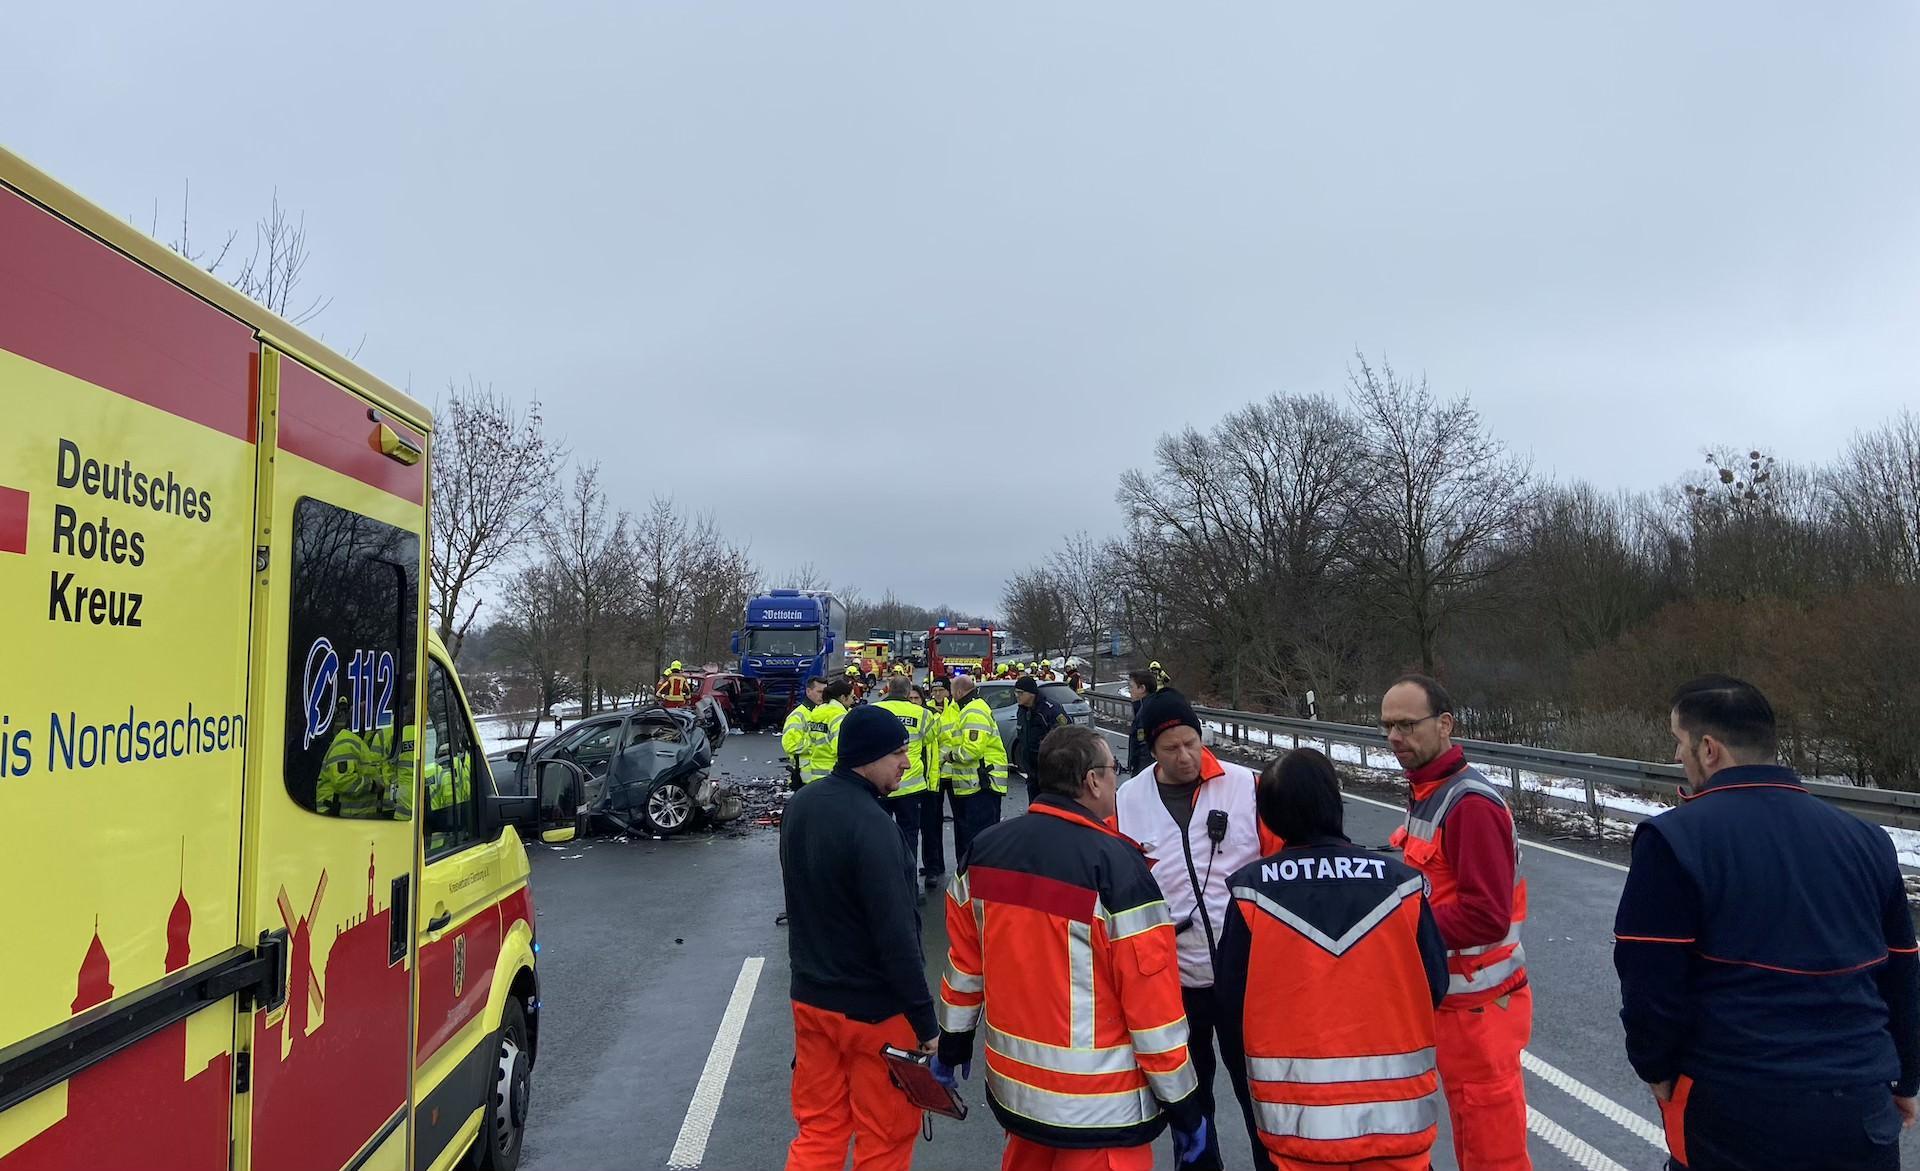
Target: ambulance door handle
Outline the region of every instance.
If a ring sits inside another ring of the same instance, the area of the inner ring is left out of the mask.
[[[451,911],[443,911],[427,922],[426,930],[430,933],[439,931],[450,925],[452,917]]]

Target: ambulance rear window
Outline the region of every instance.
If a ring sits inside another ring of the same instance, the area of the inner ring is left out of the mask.
[[[418,637],[419,537],[414,533],[310,497],[295,506],[292,548],[288,686],[284,780],[294,802],[313,812],[344,819],[409,819],[419,736],[413,708]]]

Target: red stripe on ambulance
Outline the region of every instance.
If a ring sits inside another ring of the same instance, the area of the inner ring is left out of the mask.
[[[0,348],[108,390],[252,443],[253,391],[249,361],[258,349],[250,328],[8,190],[0,192]]]
[[[426,465],[424,459],[409,466],[383,453],[378,446],[378,423],[370,416],[370,404],[289,358],[281,362],[280,385],[279,448],[342,473],[415,504],[424,502]],[[384,414],[380,419],[417,446],[423,443],[421,435]]]

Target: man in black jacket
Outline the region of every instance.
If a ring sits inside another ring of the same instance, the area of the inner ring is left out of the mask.
[[[1137,775],[1154,762],[1149,741],[1139,717],[1144,702],[1160,688],[1157,673],[1150,669],[1131,671],[1128,676],[1133,715],[1126,766],[1127,775]]]
[[[889,1079],[881,1047],[933,1050],[938,1034],[930,991],[925,980],[914,859],[881,799],[898,787],[908,767],[908,735],[899,718],[882,707],[858,706],[841,721],[836,769],[791,798],[782,820],[780,852],[788,913],[795,1058],[790,1095],[798,1132],[788,1151],[787,1171],[840,1171],[852,1140],[861,1169],[906,1171],[921,1115]]]
[[[1024,676],[1015,683],[1016,701],[1020,707],[1019,757],[1018,764],[1025,779],[1029,805],[1033,804],[1037,794],[1040,745],[1048,734],[1056,728],[1069,726],[1071,722],[1064,709],[1043,695],[1038,681],[1030,676]]]
[[[1920,963],[1903,881],[1888,834],[1811,796],[1791,769],[1776,764],[1777,738],[1772,707],[1751,683],[1710,675],[1683,686],[1671,704],[1671,727],[1688,780],[1685,804],[1639,825],[1616,919],[1615,965],[1620,977],[1628,1059],[1661,1106],[1673,1167],[1686,1171],[1880,1171],[1899,1167],[1899,1130],[1920,1115]]]

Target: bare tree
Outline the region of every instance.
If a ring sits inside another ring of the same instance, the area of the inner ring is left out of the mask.
[[[1091,644],[1089,684],[1098,684],[1098,661],[1104,634],[1111,633],[1114,591],[1108,579],[1115,550],[1081,531],[1066,539],[1053,555],[1051,562],[1052,574],[1067,614],[1077,629],[1069,633],[1069,640],[1083,633]]]
[[[300,290],[311,255],[304,213],[291,211],[279,202],[277,188],[273,191],[268,212],[254,223],[254,247],[231,276],[222,271],[240,234],[232,230],[212,253],[192,243],[190,215],[190,181],[183,188],[179,234],[168,244],[182,257],[231,284],[238,291],[296,325],[306,325],[332,304],[329,296],[302,297]],[[149,234],[158,235],[159,208],[156,200]]]
[[[1048,566],[1034,566],[1017,574],[1006,583],[1001,599],[1006,622],[1012,630],[1018,632],[1037,653],[1046,654],[1055,648],[1067,646],[1071,628],[1066,601],[1053,571]]]
[[[1860,555],[1877,577],[1910,585],[1920,585],[1920,416],[1907,408],[1877,430],[1856,434],[1827,483],[1839,520],[1854,536]]]
[[[574,593],[567,583],[567,576],[552,560],[543,560],[508,578],[501,601],[504,620],[497,629],[512,670],[531,685],[537,696],[536,718],[530,722],[529,747],[539,726],[539,716],[551,711],[559,703],[576,695],[576,688],[565,672],[580,654],[580,627],[574,607]]]
[[[582,716],[592,713],[597,702],[594,651],[607,638],[612,605],[616,592],[631,570],[632,558],[628,528],[630,521],[624,511],[610,516],[605,494],[598,482],[598,463],[576,467],[572,490],[558,511],[558,522],[542,529],[542,542],[550,563],[570,597],[579,636],[577,646],[579,658],[578,688]]]
[[[825,575],[820,572],[813,562],[808,561],[789,571],[775,584],[777,588],[790,588],[798,590],[827,590],[831,585]]]
[[[1366,426],[1369,491],[1359,512],[1361,542],[1357,553],[1381,611],[1414,643],[1423,669],[1433,671],[1441,631],[1476,598],[1474,589],[1510,566],[1527,513],[1530,470],[1485,429],[1466,395],[1446,402],[1436,401],[1424,377],[1417,382],[1402,379],[1384,361],[1377,371],[1359,353],[1349,379],[1353,402]]]
[[[431,449],[432,555],[430,570],[436,628],[455,660],[482,601],[473,597],[462,614],[470,586],[527,543],[536,524],[556,504],[557,478],[566,451],[545,435],[539,401],[535,400],[522,412],[504,397],[470,379],[464,390],[450,386],[448,400],[436,411],[437,425]]]

